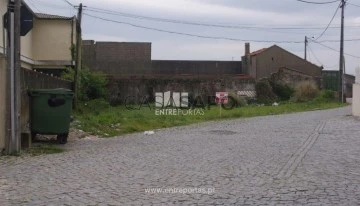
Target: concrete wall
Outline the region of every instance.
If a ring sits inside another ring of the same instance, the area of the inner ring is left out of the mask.
[[[5,147],[5,120],[6,116],[5,111],[6,111],[5,104],[6,106],[5,98],[6,94],[5,90],[6,82],[6,73],[5,68],[6,68],[4,56],[0,55],[0,154]]]
[[[240,61],[186,61],[180,60],[151,60],[151,43],[114,42],[97,42],[90,40],[83,40],[83,64],[94,71],[100,71],[112,77],[117,78],[150,76],[165,75],[172,76],[176,75],[211,76],[216,76],[224,74],[242,74],[242,66]]]
[[[197,76],[217,76],[225,74],[242,74],[242,66],[240,61],[196,61],[174,60],[152,60],[151,73],[157,75],[159,74],[164,75],[181,75],[183,74]]]
[[[353,91],[352,108],[352,112],[353,116],[355,116],[360,117],[360,84],[354,84],[353,87]]]
[[[33,31],[31,31],[25,36],[21,37],[21,51],[22,59],[27,59],[24,61],[28,60],[32,61],[34,59],[33,52]]]
[[[72,37],[72,20],[54,20],[38,19],[34,18],[34,26],[32,32],[32,46],[33,58],[36,60],[44,60],[71,61],[72,59],[71,53]]]
[[[135,96],[138,102],[142,100],[140,99],[145,96],[149,96],[150,98],[154,98],[155,93],[158,92],[174,91],[175,92],[187,92],[206,97],[210,95],[214,95],[218,92],[224,91],[236,93],[243,90],[250,91],[255,91],[255,81],[251,79],[230,78],[226,79],[179,79],[163,78],[165,79],[114,79],[110,80],[109,87],[110,101],[115,104],[123,104],[127,97],[131,96]]]
[[[277,72],[279,68],[283,68],[284,67],[301,72],[305,74],[310,75],[316,77],[321,77],[322,73],[322,68],[315,65],[281,48],[276,45],[270,47],[264,51],[252,56],[249,67],[249,74],[253,76],[257,79],[268,77],[273,73]]]
[[[146,43],[138,42],[140,43],[130,42],[96,42],[89,40],[84,40],[83,43],[82,58],[83,56],[83,65],[93,71],[100,71],[112,76],[129,76],[142,74],[146,74],[150,73],[151,63],[151,43]]]
[[[126,60],[124,61],[133,60],[151,60],[151,43],[121,42],[99,42],[95,44],[96,58],[96,60],[101,61],[117,61]]]

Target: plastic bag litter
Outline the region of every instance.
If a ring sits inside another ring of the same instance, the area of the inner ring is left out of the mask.
[[[153,131],[146,131],[145,130],[144,135],[152,135],[156,133]]]

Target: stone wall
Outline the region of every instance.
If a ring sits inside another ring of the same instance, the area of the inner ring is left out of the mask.
[[[248,78],[236,78],[214,79],[177,79],[164,78],[160,79],[111,79],[109,85],[109,99],[111,103],[116,104],[123,104],[128,97],[135,97],[136,101],[140,102],[143,97],[146,96],[153,100],[156,92],[164,92],[168,91],[177,92],[188,92],[193,94],[197,96],[201,96],[205,97],[216,94],[216,92],[230,92],[235,94],[239,91],[255,91],[255,80]]]
[[[291,69],[287,68],[280,68],[278,71],[278,72],[271,74],[271,80],[272,80],[279,83],[286,84],[290,86],[295,87],[299,82],[304,81],[311,81],[315,82],[318,86],[320,88],[322,88],[322,78],[320,77],[315,77],[296,70]]]

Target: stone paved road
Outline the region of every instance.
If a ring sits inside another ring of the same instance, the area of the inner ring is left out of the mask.
[[[117,138],[94,140],[80,140],[66,145],[67,152],[60,154],[36,157],[0,158],[0,205],[156,205],[320,205],[360,205],[360,121],[350,116],[350,107],[332,110],[311,112],[207,123],[203,124],[162,130],[151,136],[135,134]]]

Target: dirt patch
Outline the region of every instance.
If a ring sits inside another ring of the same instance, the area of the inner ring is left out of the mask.
[[[71,128],[69,132],[68,141],[75,141],[81,139],[94,140],[100,138],[97,136],[95,136],[87,133],[81,130],[76,129],[72,128]],[[35,141],[56,141],[57,137],[57,135],[37,135],[35,139]]]

